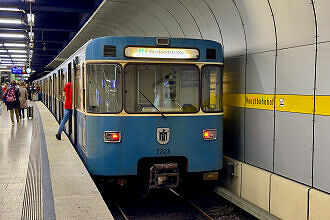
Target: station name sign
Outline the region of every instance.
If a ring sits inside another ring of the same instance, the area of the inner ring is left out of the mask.
[[[199,57],[199,50],[195,49],[173,48],[160,48],[140,47],[126,47],[125,50],[125,56],[132,58],[151,58],[172,59],[198,59]]]

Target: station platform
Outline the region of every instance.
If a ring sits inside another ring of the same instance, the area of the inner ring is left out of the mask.
[[[0,117],[0,220],[27,219],[113,219],[113,218],[98,190],[85,167],[65,134],[62,134],[62,140],[56,140],[55,135],[59,125],[53,116],[41,102],[31,102],[28,104],[33,106],[34,111],[32,119],[24,119],[19,123],[15,123],[12,127],[9,111],[6,111],[6,106],[2,103],[3,111]]]

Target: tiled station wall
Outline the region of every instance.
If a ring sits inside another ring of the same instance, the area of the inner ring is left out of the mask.
[[[330,25],[328,13],[330,2],[326,0],[313,1],[301,0],[280,1],[238,0],[227,6],[234,12],[230,21],[236,33],[231,33],[235,42],[247,49],[242,55],[225,58],[224,85],[225,118],[224,122],[225,154],[239,160],[279,175],[318,189],[330,193],[330,158],[330,64],[329,60],[330,44]],[[275,100],[273,105],[265,106],[259,104],[261,99],[266,97]],[[246,99],[251,97],[259,100],[254,99],[254,103],[247,103]],[[226,50],[226,33],[224,39],[224,45]]]

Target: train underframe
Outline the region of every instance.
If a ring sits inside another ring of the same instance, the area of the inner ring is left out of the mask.
[[[137,187],[140,195],[145,196],[153,189],[170,188],[175,188],[180,187],[185,185],[185,179],[192,178],[196,181],[217,181],[219,175],[218,171],[211,171],[192,173],[188,173],[188,160],[184,157],[159,157],[154,158],[143,158],[138,162],[137,167],[137,176],[98,176],[97,178],[107,182],[113,183],[117,185],[124,187],[132,185],[135,187]]]

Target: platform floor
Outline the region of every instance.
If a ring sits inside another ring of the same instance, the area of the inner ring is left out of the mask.
[[[111,214],[92,180],[80,159],[65,134],[62,134],[62,141],[55,140],[55,134],[58,128],[58,124],[53,116],[41,102],[32,102],[29,104],[34,106],[34,115],[33,119],[24,119],[12,126],[9,115],[4,104],[3,111],[0,117],[0,219],[102,219],[113,219]]]

